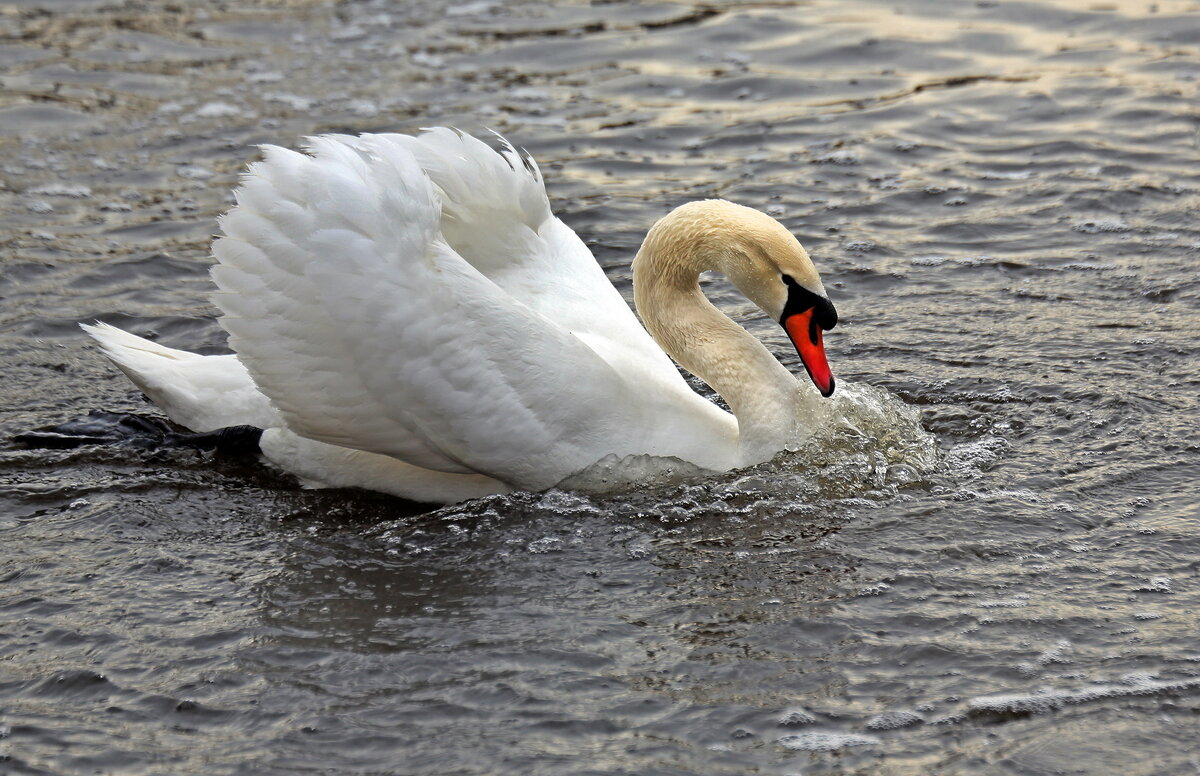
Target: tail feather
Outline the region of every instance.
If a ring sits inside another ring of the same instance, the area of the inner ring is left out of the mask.
[[[173,421],[193,431],[206,432],[230,426],[253,426],[265,428],[278,422],[278,412],[258,389],[247,371],[234,355],[204,356],[164,346],[98,321],[95,325],[81,324],[81,328],[94,339],[104,354]]]

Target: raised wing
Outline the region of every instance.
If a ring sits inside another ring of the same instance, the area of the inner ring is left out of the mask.
[[[579,337],[619,370],[658,371],[664,380],[678,380],[678,387],[685,387],[669,358],[648,334],[578,236],[551,212],[538,166],[531,156],[515,149],[502,137],[496,134],[497,150],[476,138],[448,128],[433,128],[414,136],[396,134],[343,140],[353,145],[385,141],[399,145],[412,154],[431,181],[442,210],[441,230],[446,242],[477,270],[514,298]]]
[[[281,411],[290,429],[317,441],[389,455],[421,467],[448,472],[480,472],[523,487],[545,487],[594,460],[608,433],[616,438],[626,422],[620,407],[636,403],[632,390],[614,368],[568,329],[508,291],[457,252],[441,233],[444,203],[413,153],[390,136],[365,136],[348,143],[339,138],[314,138],[306,155],[268,146],[263,162],[253,165],[237,194],[238,206],[221,220],[225,235],[214,244],[216,296],[231,343],[261,389]],[[538,229],[525,222],[522,240],[538,240]]]

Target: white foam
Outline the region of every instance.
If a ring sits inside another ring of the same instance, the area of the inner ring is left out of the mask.
[[[197,165],[182,165],[176,169],[176,176],[190,180],[206,180],[212,177],[215,173],[207,168]]]
[[[1098,219],[1096,220],[1083,222],[1075,224],[1072,228],[1076,231],[1089,234],[1104,233],[1119,233],[1128,232],[1132,230],[1131,226],[1122,220],[1118,219]]]
[[[1146,583],[1133,589],[1138,592],[1149,592],[1169,594],[1172,592],[1171,585],[1172,581],[1169,577],[1163,576],[1157,576],[1152,578]]]
[[[868,720],[864,726],[867,730],[881,731],[898,729],[924,724],[924,718],[915,712],[907,711],[888,711],[875,716]]]
[[[778,742],[788,749],[804,751],[834,751],[848,747],[872,745],[879,743],[879,738],[857,734],[820,731],[806,731],[779,738]]]
[[[297,111],[306,111],[311,109],[316,104],[314,100],[289,93],[279,92],[275,92],[264,95],[264,99],[274,103],[283,104]]]
[[[633,455],[621,457],[614,455],[609,455],[581,471],[563,480],[558,487],[562,489],[596,494],[617,493],[630,490],[659,487],[697,479],[712,473],[678,458],[646,455]]]
[[[91,190],[87,185],[56,183],[52,183],[39,186],[28,190],[26,193],[47,196],[52,196],[74,198],[80,199],[89,197],[93,194]]]
[[[976,606],[980,608],[1021,608],[1026,606],[1028,602],[1022,599],[1015,598],[1013,599],[995,599],[976,602]]]
[[[1041,714],[1056,710],[1064,706],[1117,697],[1149,696],[1200,689],[1200,678],[1162,681],[1155,679],[1152,675],[1138,673],[1127,675],[1120,684],[1102,684],[1072,689],[1060,689],[1048,688],[1032,694],[1002,694],[979,696],[968,701],[968,714],[976,715],[989,713],[1026,715],[1031,714]]]
[[[213,101],[203,105],[191,115],[196,118],[220,118],[240,116],[244,115],[243,109],[229,103],[220,101]]]
[[[1070,653],[1073,647],[1069,640],[1064,639],[1058,641],[1054,647],[1043,652],[1037,657],[1037,663],[1044,666],[1054,663],[1066,664],[1071,662]]]
[[[798,727],[812,724],[816,724],[819,720],[816,716],[806,709],[802,707],[794,707],[785,710],[778,720],[777,724],[782,727]]]
[[[1009,443],[1001,437],[989,435],[973,441],[957,445],[949,450],[945,456],[947,465],[953,472],[962,476],[971,476],[979,474],[984,467],[999,459],[1010,447]]]
[[[1025,180],[1031,178],[1033,174],[1032,170],[1000,171],[989,170],[980,172],[980,177],[985,180]]]
[[[851,165],[858,164],[860,160],[857,154],[851,151],[845,150],[837,150],[813,157],[812,162],[820,164]]]

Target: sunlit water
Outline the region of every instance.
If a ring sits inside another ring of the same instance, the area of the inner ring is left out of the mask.
[[[582,235],[627,297],[630,261],[646,228],[675,204],[722,195],[777,215],[814,255],[843,320],[825,341],[840,384],[834,420],[793,453],[754,469],[711,477],[631,460],[593,478],[646,473],[639,488],[515,494],[434,510],[371,494],[303,491],[252,461],[188,452],[0,449],[0,773],[779,774],[1190,774],[1200,772],[1200,510],[1195,482],[1200,474],[1200,272],[1200,7],[1195,2],[759,3],[284,3],[232,10],[153,2],[128,4],[19,2],[0,14],[0,376],[3,436],[96,410],[149,410],[75,327],[98,317],[185,349],[222,353],[224,340],[207,299],[208,236],[254,146],[326,131],[408,130],[434,123],[501,130],[540,159],[557,212]],[[799,372],[782,332],[717,278],[708,294]]]

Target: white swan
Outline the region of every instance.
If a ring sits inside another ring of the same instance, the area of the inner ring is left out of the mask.
[[[264,428],[259,446],[267,459],[311,484],[364,487],[423,501],[449,502],[516,489],[545,489],[608,456],[674,456],[709,470],[725,470],[766,461],[798,438],[819,399],[812,386],[800,382],[753,337],[707,302],[697,283],[701,271],[718,270],[787,331],[820,394],[831,395],[834,387],[820,333],[836,324],[836,313],[804,248],[780,223],[754,210],[716,199],[685,204],[655,224],[633,263],[635,302],[652,340],[577,236],[552,213],[534,160],[505,143],[499,153],[475,138],[441,127],[415,137],[397,134],[313,137],[305,154],[265,146],[263,161],[250,166],[214,245],[216,301],[235,356],[202,356],[169,349],[104,324],[84,327],[112,361],[177,423],[198,432],[239,424]],[[666,354],[717,390],[733,410],[732,415],[691,391]]]

